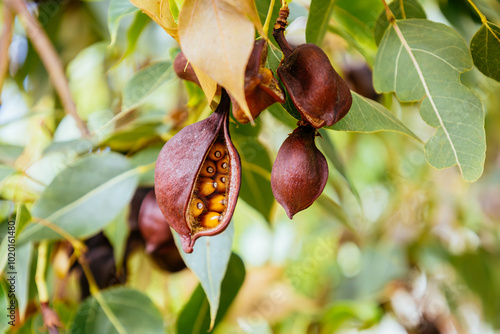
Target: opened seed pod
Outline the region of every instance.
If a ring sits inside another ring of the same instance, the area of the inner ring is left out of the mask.
[[[288,92],[293,103],[302,116],[302,120],[315,128],[320,128],[324,126],[330,126],[341,120],[348,112],[352,103],[352,96],[347,84],[334,69],[329,59],[322,49],[316,45],[309,43],[300,45],[294,49],[290,46],[284,36],[285,27],[287,23],[288,9],[282,9],[278,20],[273,31],[273,35],[283,52],[284,59],[277,72]]]
[[[310,126],[307,125],[296,128],[283,143],[278,152],[277,157],[272,167],[271,180],[271,185],[274,196],[278,202],[285,210],[290,220],[298,212],[308,208],[319,196],[322,192],[328,179],[328,167],[327,162],[323,154],[316,148],[315,143],[316,130]]]
[[[211,236],[222,232],[228,226],[235,208],[241,183],[241,168],[239,156],[231,141],[228,128],[229,120],[230,98],[223,89],[220,103],[216,110],[211,116],[204,120],[186,127],[165,144],[158,157],[155,169],[155,187],[156,197],[161,210],[168,223],[180,236],[183,250],[187,253],[191,253],[196,239],[202,236]],[[226,168],[216,168],[221,161]],[[220,180],[224,180],[224,185],[217,185]],[[217,196],[218,201],[212,200]]]

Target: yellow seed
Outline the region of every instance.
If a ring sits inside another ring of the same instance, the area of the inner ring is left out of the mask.
[[[215,181],[217,184],[217,191],[220,193],[225,192],[227,187],[227,180],[228,176],[223,174],[219,174],[215,176]]]
[[[195,218],[201,215],[202,212],[204,211],[205,207],[204,203],[198,198],[195,197],[191,202],[191,206],[190,209],[191,215]]]
[[[213,161],[207,159],[204,163],[202,168],[200,172],[201,175],[207,177],[212,177],[214,174],[215,176],[216,168],[216,167]]]
[[[216,195],[208,200],[207,206],[210,211],[214,211],[222,213],[225,209],[227,204],[226,203],[226,198],[224,195],[220,194]]]
[[[226,174],[229,170],[229,160],[227,156],[224,157],[224,158],[218,161],[217,162],[217,169],[218,173]]]
[[[217,184],[213,179],[209,178],[202,178],[199,180],[198,189],[198,195],[203,197],[207,196],[211,194],[216,190],[217,186]]]
[[[225,145],[221,142],[215,142],[210,151],[208,156],[211,160],[216,161],[217,161],[224,157],[225,153]]]
[[[219,213],[210,211],[201,217],[200,223],[203,227],[208,228],[213,228],[217,227],[222,219],[222,215]]]

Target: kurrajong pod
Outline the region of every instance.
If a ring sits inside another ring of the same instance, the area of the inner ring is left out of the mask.
[[[142,202],[138,216],[138,228],[144,240],[146,252],[161,269],[171,272],[177,272],[186,267],[175,245],[174,239],[169,226],[166,221],[159,207],[156,199],[154,190],[150,190],[144,198]]]
[[[326,184],[328,177],[328,167],[326,159],[320,151],[316,148],[315,143],[316,130],[308,125],[304,125],[295,129],[283,143],[278,152],[277,157],[273,165],[271,177],[271,185],[274,196],[278,202],[285,210],[290,220],[298,212],[307,208],[317,199],[322,192]]]
[[[186,127],[165,144],[158,157],[155,169],[155,187],[156,197],[160,208],[168,223],[180,236],[183,250],[187,253],[191,253],[196,239],[202,236],[211,236],[222,232],[228,226],[235,208],[241,183],[241,166],[239,156],[231,141],[228,128],[229,120],[230,98],[223,89],[220,104],[212,115],[204,120]],[[210,204],[212,197],[220,195],[225,196],[224,209],[217,208],[217,220]],[[208,168],[207,172],[213,173],[212,166],[216,166],[215,174],[211,177],[200,175],[203,167]],[[216,169],[219,161],[227,162],[224,169]],[[225,187],[217,187],[218,179],[224,179]]]
[[[275,102],[285,103],[285,95],[278,81],[274,76],[271,70],[265,67],[267,56],[267,42],[264,40],[257,40],[255,44],[246,67],[244,88],[245,90],[245,97],[251,114],[254,119],[264,110]],[[236,101],[232,97],[233,107],[233,115],[237,121],[244,124],[249,122],[250,120],[240,107]]]
[[[315,128],[333,125],[344,117],[350,109],[352,102],[352,97],[348,86],[332,66],[327,56],[322,49],[314,44],[309,43],[300,45],[294,49],[291,48],[284,36],[284,31],[287,24],[288,9],[281,8],[278,20],[274,27],[273,34],[284,54],[284,59],[276,71],[284,84],[295,106],[302,116],[302,120]]]
[[[188,61],[183,52],[179,52],[174,61],[173,66],[174,70],[179,78],[196,83],[198,85],[200,85],[199,81],[196,75],[192,66]]]

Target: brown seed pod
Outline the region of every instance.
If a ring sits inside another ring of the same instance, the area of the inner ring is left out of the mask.
[[[157,200],[165,218],[172,228],[180,234],[183,250],[187,253],[191,253],[196,239],[202,236],[211,236],[222,232],[230,222],[237,200],[240,187],[241,175],[241,168],[239,156],[231,141],[228,128],[229,118],[230,98],[223,89],[220,103],[216,110],[211,116],[204,120],[186,127],[166,143],[158,157],[155,170],[155,188]],[[199,175],[206,161],[216,162],[210,160],[209,154],[213,146],[221,147],[220,143],[224,149],[223,156],[227,156],[226,187],[224,194],[227,200],[224,211],[218,214],[217,221],[207,216],[211,212],[205,212],[198,215],[198,211],[192,211],[192,202],[199,199],[203,202],[207,203],[207,197],[214,192],[217,187],[216,180]],[[214,187],[213,191],[209,193],[202,190],[210,186]],[[211,223],[203,223],[209,220]]]
[[[326,184],[328,177],[328,166],[325,158],[321,152],[316,148],[315,143],[316,130],[310,126],[298,126],[294,131],[283,143],[278,152],[277,157],[273,165],[271,177],[271,185],[274,196],[278,202],[285,210],[290,220],[298,212],[307,208],[317,199],[322,192]]]
[[[199,81],[196,75],[192,66],[188,61],[183,52],[181,51],[176,57],[173,64],[174,70],[179,78],[196,83],[198,85],[200,85]]]
[[[158,266],[162,269],[170,272],[174,272],[184,269],[185,265],[176,247],[170,228],[165,219],[157,203],[154,190],[150,190],[142,202],[138,217],[138,226],[140,234],[143,238],[145,243],[145,250]]]
[[[285,103],[285,95],[278,81],[269,69],[265,67],[267,56],[267,42],[264,40],[258,40],[255,43],[246,68],[244,90],[245,88],[245,97],[251,114],[254,119],[264,110],[275,102]],[[244,124],[249,122],[250,120],[240,107],[236,101],[232,98],[233,106],[233,115],[237,121]]]
[[[284,36],[284,31],[287,23],[288,9],[282,9],[278,20],[273,31],[273,35],[283,52],[285,57],[277,71],[280,78],[284,84],[295,106],[300,113],[303,121],[316,128],[333,125],[344,117],[350,109],[352,102],[352,96],[347,84],[334,69],[327,56],[321,48],[314,44],[309,43],[300,45],[296,49],[291,48]]]

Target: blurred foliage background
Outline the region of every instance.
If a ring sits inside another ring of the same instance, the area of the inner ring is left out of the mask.
[[[381,132],[369,134],[324,130],[316,142],[330,161],[330,179],[319,201],[290,220],[273,199],[269,183],[271,167],[280,145],[296,124],[289,115],[273,108],[256,119],[256,126],[231,124],[231,133],[243,163],[243,185],[234,218],[233,250],[243,261],[246,274],[238,295],[219,307],[225,318],[219,319],[213,333],[500,333],[500,84],[474,69],[462,75],[462,80],[482,98],[486,113],[487,154],[484,175],[475,183],[464,182],[457,168],[438,171],[427,165],[421,143],[399,133]],[[153,186],[153,164],[163,144],[184,126],[205,118],[211,111],[200,88],[177,78],[170,65],[179,50],[178,44],[147,16],[125,1],[42,0],[28,3],[29,10],[37,16],[62,61],[79,116],[86,122],[92,137],[83,138],[73,118],[66,115],[45,68],[19,20],[15,22],[9,53],[10,63],[1,93],[0,122],[0,218],[3,226],[15,219],[18,233],[33,226],[30,214],[44,219],[40,195],[48,202],[95,189],[89,183],[121,176],[127,185],[91,199],[89,205],[68,218],[84,226],[73,235],[84,241],[97,260],[89,264],[100,287],[124,283],[128,298],[153,315],[165,332],[206,332],[206,324],[187,330],[198,314],[190,315],[185,306],[189,300],[188,310],[199,312],[197,280],[191,271],[176,263],[163,264],[146,251],[136,224],[138,204],[133,202]],[[35,282],[36,265],[44,255],[49,262],[45,271],[50,304],[59,316],[63,332],[75,332],[83,324],[81,299],[90,294],[68,241],[33,242],[55,239],[49,235],[39,234],[18,243],[18,333],[45,332]],[[348,80],[353,90],[383,103],[424,141],[435,131],[420,119],[417,105],[401,104],[390,95],[376,95],[371,85],[371,72],[377,47],[372,33],[383,3],[371,0],[338,0],[322,46],[341,75]],[[420,0],[429,19],[453,26],[468,43],[482,23],[466,0]],[[307,1],[290,2],[290,35],[302,42],[309,5]],[[493,0],[475,1],[490,21],[500,24],[500,2]],[[7,308],[8,282],[3,277],[0,308]],[[223,290],[239,284],[236,273],[223,282]],[[265,18],[269,1],[256,0],[260,16]],[[230,261],[242,272],[240,260],[234,254]],[[5,319],[0,322],[2,331],[12,330]],[[49,185],[60,192],[42,195]],[[167,256],[182,261],[171,251]],[[84,327],[83,331],[91,333],[92,327]],[[270,61],[280,60],[271,54]]]

